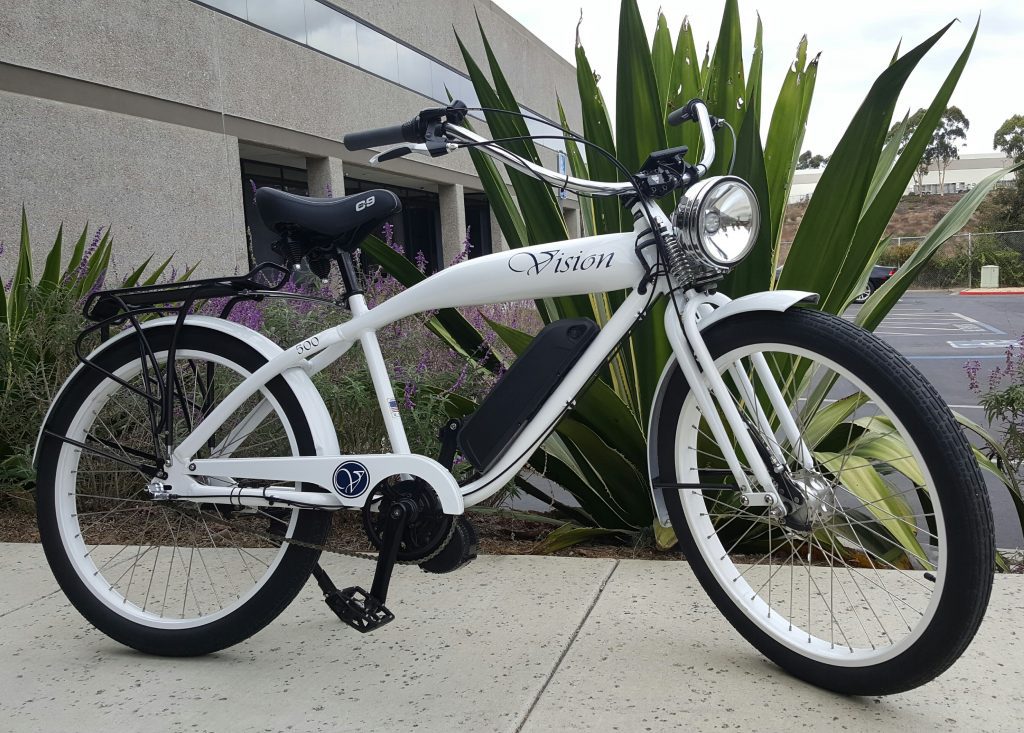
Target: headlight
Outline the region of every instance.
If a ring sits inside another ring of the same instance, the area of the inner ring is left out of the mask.
[[[706,179],[685,190],[673,215],[676,236],[683,251],[711,269],[732,269],[751,251],[757,237],[760,218],[759,207],[753,191],[746,182],[734,176],[721,176]]]

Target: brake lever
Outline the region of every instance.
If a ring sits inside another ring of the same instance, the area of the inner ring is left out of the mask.
[[[439,140],[435,140],[424,144],[401,145],[376,154],[370,158],[369,164],[376,166],[388,161],[404,157],[411,154],[420,154],[432,157],[438,157],[446,154],[456,149],[456,145]]]
[[[376,154],[370,158],[369,163],[372,165],[378,165],[387,161],[403,157],[414,152],[411,146],[406,145],[396,147]]]

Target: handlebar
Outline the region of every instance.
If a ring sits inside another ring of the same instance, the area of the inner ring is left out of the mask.
[[[423,136],[419,129],[419,121],[415,119],[403,124],[347,134],[344,136],[343,143],[346,148],[351,151],[360,150],[375,146],[386,145],[406,142],[411,143],[423,143]]]
[[[421,143],[380,153],[370,160],[374,164],[415,152],[422,152],[434,156],[456,149],[460,143],[477,146],[480,151],[512,168],[537,177],[554,187],[588,195],[614,196],[632,193],[635,189],[632,182],[604,182],[577,178],[542,167],[502,147],[487,144],[490,140],[458,125],[466,116],[466,105],[457,100],[450,107],[424,110],[411,121],[398,125],[349,134],[344,137],[343,144],[349,150],[353,151],[375,146],[403,143]],[[713,131],[722,121],[710,116],[706,105],[701,99],[694,99],[674,111],[668,117],[669,124],[676,125],[689,120],[696,120],[700,127],[704,145],[704,155],[695,168],[698,177],[687,181],[688,175],[683,176],[684,183],[692,183],[705,174],[714,160],[716,151]]]
[[[696,98],[669,113],[667,120],[668,124],[676,126],[688,121],[694,120],[698,122],[704,143],[704,155],[696,167],[702,176],[706,172],[714,160],[716,152],[713,130],[723,122],[717,118],[711,117],[704,101]]]

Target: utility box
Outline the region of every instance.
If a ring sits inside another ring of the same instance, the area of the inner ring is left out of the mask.
[[[999,288],[999,266],[993,265],[981,266],[980,287],[983,288]]]

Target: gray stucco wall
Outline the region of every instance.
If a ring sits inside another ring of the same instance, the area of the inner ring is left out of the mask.
[[[60,220],[79,230],[85,219],[114,227],[122,258],[134,262],[154,251],[178,250],[183,260],[203,259],[201,273],[228,273],[245,262],[237,138],[308,155],[338,157],[357,178],[373,151],[345,152],[339,141],[348,132],[405,121],[433,100],[188,0],[79,0],[63,3],[46,0],[22,0],[0,15],[0,64],[46,73],[55,84],[5,86],[4,68],[0,65],[0,238],[15,239],[21,203],[26,202],[36,240],[51,239]],[[459,70],[466,70],[452,32],[453,24],[481,63],[485,62],[474,13],[478,13],[522,103],[556,119],[555,91],[561,95],[571,121],[580,119],[573,68],[487,0],[389,0],[334,3]],[[387,164],[386,171],[400,174],[408,183],[453,184],[479,191],[470,156],[461,154],[435,159],[416,157]],[[138,116],[118,114],[127,92]],[[554,167],[555,153],[541,147],[542,161]]]
[[[40,268],[62,221],[67,234],[77,236],[85,224],[113,227],[115,270],[123,276],[152,253],[160,260],[176,251],[178,266],[202,261],[201,272],[222,275],[247,266],[241,209],[241,187],[236,138],[84,107],[0,92],[0,234],[8,248],[0,260],[0,273],[6,278],[13,272],[22,203],[27,208],[36,266]]]

